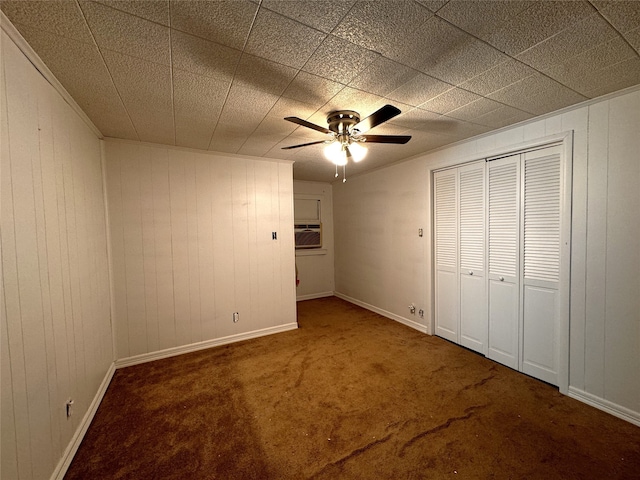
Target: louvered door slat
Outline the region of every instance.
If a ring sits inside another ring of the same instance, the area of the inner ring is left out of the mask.
[[[462,270],[476,271],[481,273],[484,267],[484,165],[480,164],[466,169],[461,169],[459,178],[460,188],[460,203],[459,207],[460,217],[460,237],[459,241],[460,249],[460,266]]]
[[[493,274],[515,276],[517,272],[518,251],[517,247],[519,231],[518,218],[518,183],[517,179],[518,171],[516,162],[489,164],[489,272]]]
[[[560,221],[561,217],[560,190],[560,156],[526,159],[524,163],[524,245],[523,274],[525,280],[537,280],[555,282],[559,281],[560,267]]]
[[[435,195],[435,249],[436,263],[438,267],[446,267],[455,268],[457,260],[457,251],[456,253],[457,239],[456,200],[456,179],[454,171],[437,172],[434,179]]]

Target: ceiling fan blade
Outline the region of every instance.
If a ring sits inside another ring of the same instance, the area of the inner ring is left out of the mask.
[[[399,109],[391,105],[386,105],[375,112],[355,125],[354,125],[353,129],[357,129],[361,134],[387,121],[401,113]]]
[[[411,136],[395,135],[363,135],[364,138],[366,138],[366,143],[381,143],[402,144],[406,144],[411,138]]]
[[[290,146],[284,147],[281,148],[283,149],[291,149],[303,147],[307,146],[312,145],[318,144],[325,143],[325,140],[320,140],[322,141],[317,141],[308,143]]]
[[[323,133],[329,133],[327,134],[333,133],[329,129],[312,123],[297,117],[285,117],[284,119],[293,123],[313,129]]]

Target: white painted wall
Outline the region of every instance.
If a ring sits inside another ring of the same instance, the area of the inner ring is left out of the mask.
[[[216,340],[245,338],[249,333],[262,334],[296,327],[292,164],[288,162],[264,161],[242,157],[120,141],[106,141],[107,183],[114,283],[117,359],[137,358],[141,361],[158,357],[158,352],[174,353],[216,344]],[[234,323],[231,316],[239,311],[239,321]],[[277,240],[272,240],[272,232],[277,232]]]
[[[333,183],[334,201],[336,295],[371,309],[423,331],[427,328],[426,318],[419,318],[418,311],[428,306],[425,298],[427,270],[425,252],[429,245],[426,235],[428,219],[427,204],[426,172],[423,161],[409,161],[399,166],[375,171],[367,175],[352,177],[345,183]],[[412,315],[407,307],[415,303],[416,313]],[[424,228],[425,236],[418,237],[418,228]]]
[[[298,276],[300,283],[297,289],[297,300],[304,300],[334,295],[334,239],[332,185],[327,183],[302,181],[293,181],[294,194],[308,195],[321,199],[321,215],[323,243],[322,249],[318,250],[312,249],[302,249],[296,250],[296,264],[298,268]]]
[[[106,227],[100,139],[41,75],[3,30],[2,35],[2,69],[0,73],[1,149],[2,330],[1,335],[1,442],[2,458],[0,476],[4,479],[47,479],[71,456],[69,452],[102,385],[111,378],[114,356],[111,326]],[[65,404],[70,397],[74,400],[73,415],[67,419]]]
[[[514,148],[523,143],[573,130],[574,134],[571,263],[570,356],[570,395],[640,424],[640,261],[640,161],[640,89],[632,90],[465,142],[365,175],[350,178],[346,185],[334,184],[334,208],[336,263],[336,292],[364,305],[388,312],[390,317],[403,321],[410,318],[405,304],[415,300],[431,316],[432,289],[431,272],[430,188],[429,169],[481,158],[489,152]],[[426,237],[419,242],[414,231],[424,225]],[[423,324],[431,329],[431,317]]]

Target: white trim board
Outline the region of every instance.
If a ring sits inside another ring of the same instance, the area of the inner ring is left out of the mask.
[[[369,304],[340,293],[335,291],[335,296],[348,302],[366,309],[390,319],[396,321],[421,332],[422,333],[428,334],[426,326],[414,321],[379,308]]]
[[[52,480],[63,480],[70,465],[99,407],[116,370],[115,363],[112,363],[106,373],[95,396],[72,438],[64,452],[58,464],[54,470],[50,478]]]
[[[629,422],[638,426],[640,426],[640,414],[631,410],[577,388],[569,386],[568,392],[568,396],[621,419]]]
[[[246,340],[297,329],[298,323],[289,323],[273,327],[271,327],[209,340],[182,346],[170,348],[154,352],[128,357],[116,360],[115,365],[117,369],[171,357],[219,346]]]

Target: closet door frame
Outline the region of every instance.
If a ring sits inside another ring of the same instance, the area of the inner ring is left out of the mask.
[[[426,259],[427,267],[427,288],[426,297],[429,307],[426,311],[427,315],[427,334],[435,335],[435,263],[434,240],[434,201],[433,192],[434,180],[433,176],[435,171],[450,167],[460,166],[471,162],[506,156],[537,148],[543,148],[552,144],[561,144],[563,158],[562,167],[561,198],[563,220],[561,226],[561,266],[559,290],[560,312],[558,342],[559,361],[558,370],[558,383],[559,391],[565,395],[569,393],[569,333],[570,325],[569,316],[571,245],[572,205],[572,173],[573,151],[573,131],[571,130],[558,134],[547,136],[507,146],[490,149],[482,153],[469,153],[457,156],[452,156],[428,163],[427,173],[430,184],[430,193],[427,197],[429,221],[427,225],[427,236],[432,242]]]

